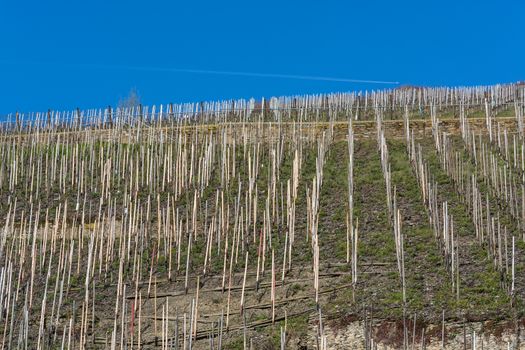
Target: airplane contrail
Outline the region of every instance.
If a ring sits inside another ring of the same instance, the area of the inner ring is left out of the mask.
[[[48,65],[59,65],[73,67],[93,68],[113,70],[114,69],[119,69],[139,71],[164,72],[185,73],[236,76],[268,78],[291,79],[302,80],[323,81],[338,82],[376,84],[398,85],[401,82],[395,81],[371,80],[320,76],[267,73],[252,72],[230,71],[195,69],[178,68],[123,65],[124,66],[112,65],[74,63],[39,62],[22,62],[0,61],[1,62],[7,64],[25,64]]]
[[[395,85],[400,84],[399,82],[387,81],[358,79],[344,78],[320,76],[298,75],[267,73],[246,72],[232,71],[203,70],[197,69],[189,69],[167,68],[159,68],[158,70],[170,72],[192,73],[201,74],[226,75],[235,76],[260,77],[265,78],[276,78],[289,79],[308,80],[325,81],[340,82],[359,83],[382,84],[386,84]],[[128,67],[132,69],[149,70],[149,67]]]

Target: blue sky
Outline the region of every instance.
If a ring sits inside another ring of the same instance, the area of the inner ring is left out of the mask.
[[[392,81],[418,85],[469,85],[516,81],[525,78],[524,54],[525,50],[525,5],[520,1],[352,1],[131,1],[0,1],[0,112],[57,110],[114,105],[133,88],[137,89],[144,104],[208,100],[385,88],[393,85],[181,72],[176,70],[209,70]]]

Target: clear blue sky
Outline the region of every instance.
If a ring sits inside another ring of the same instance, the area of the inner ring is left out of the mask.
[[[188,69],[316,76],[357,79],[398,81],[404,84],[429,85],[464,85],[487,84],[525,79],[525,6],[522,1],[311,1],[121,1],[0,1],[0,115],[11,112],[96,107],[114,105],[133,88],[137,89],[144,104],[283,95],[384,88],[388,85],[179,72],[169,69]]]

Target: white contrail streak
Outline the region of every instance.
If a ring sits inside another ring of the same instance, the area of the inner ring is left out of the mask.
[[[193,69],[162,68],[161,68],[155,70],[159,70],[169,72],[194,73],[199,74],[227,75],[234,76],[259,77],[266,78],[275,78],[290,79],[307,80],[326,81],[339,82],[358,83],[381,84],[399,84],[399,82],[387,81],[355,79],[346,78],[328,77],[320,76],[298,75],[279,74],[267,73],[244,72],[230,71],[203,70]],[[129,67],[130,69],[149,70],[149,67]]]
[[[268,78],[289,79],[337,82],[356,83],[397,85],[401,82],[393,81],[372,80],[364,79],[358,79],[318,76],[281,74],[271,73],[245,72],[195,69],[160,67],[138,66],[125,66],[92,64],[72,63],[40,62],[14,62],[0,61],[0,63],[9,64],[17,64],[52,65],[56,66],[71,67],[91,68],[113,70],[117,69],[124,70],[159,72],[185,73],[202,74],[214,75],[237,76]]]

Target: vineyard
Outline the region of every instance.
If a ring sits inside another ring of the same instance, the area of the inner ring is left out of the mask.
[[[525,85],[512,84],[463,88],[404,88],[364,93],[348,93],[156,106],[16,114],[0,127],[0,342],[2,349],[478,349],[516,349],[525,347]]]

